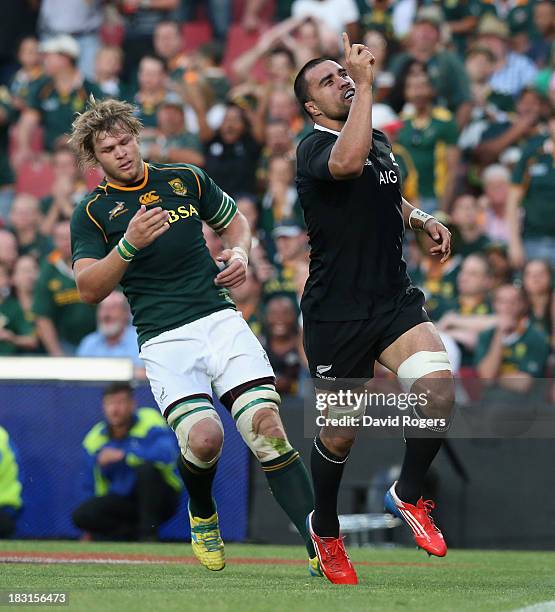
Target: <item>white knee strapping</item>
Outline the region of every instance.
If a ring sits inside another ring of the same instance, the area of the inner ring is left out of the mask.
[[[408,392],[416,380],[431,373],[441,371],[453,371],[446,351],[418,351],[409,357],[403,362],[399,366],[397,373],[404,390]]]
[[[203,461],[194,455],[191,450],[189,444],[189,438],[192,427],[197,423],[204,419],[210,419],[215,422],[220,429],[223,435],[224,430],[220,418],[209,400],[205,398],[196,398],[198,399],[185,400],[172,408],[167,416],[168,423],[175,432],[183,457],[188,461],[200,468],[206,469],[212,466],[219,458],[221,454],[221,448],[215,457],[208,462]]]
[[[278,413],[281,400],[273,385],[265,384],[246,390],[233,402],[231,413],[235,421],[237,428],[247,445],[260,461],[269,461],[289,452],[292,448],[287,439],[274,438],[253,432],[253,417],[259,410],[268,409]]]

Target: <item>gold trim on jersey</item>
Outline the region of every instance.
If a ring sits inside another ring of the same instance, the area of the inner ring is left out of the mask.
[[[107,186],[117,190],[124,191],[134,191],[139,190],[144,188],[148,181],[149,176],[148,175],[148,171],[149,167],[147,163],[143,162],[144,166],[144,177],[142,182],[138,185],[133,187],[129,187],[119,186],[109,182],[107,182]]]
[[[103,235],[105,242],[108,243],[108,239],[104,230],[102,227],[92,215],[89,209],[90,205],[94,203],[102,194],[98,194],[98,195],[88,202],[85,209],[88,216],[95,225],[99,228]]]

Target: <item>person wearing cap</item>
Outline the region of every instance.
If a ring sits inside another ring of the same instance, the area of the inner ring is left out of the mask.
[[[64,34],[71,35],[79,45],[80,51],[78,59],[78,66],[81,73],[88,79],[93,79],[95,58],[100,46],[100,31],[104,18],[104,8],[105,0],[72,0],[70,4],[65,0],[41,0],[38,24],[38,30],[41,41]]]
[[[47,151],[52,151],[59,139],[71,131],[71,124],[75,113],[84,110],[86,101],[91,94],[96,98],[103,97],[102,91],[94,84],[83,77],[77,68],[77,61],[79,57],[79,45],[70,35],[60,35],[42,42],[39,48],[43,54],[45,77],[37,81],[30,89],[18,126],[17,134],[18,148],[16,158],[16,165],[31,157],[31,140],[34,132],[40,125],[44,131],[44,144]]]
[[[148,138],[143,137],[141,144],[145,154],[145,158],[152,162],[169,163],[187,163],[204,166],[204,158],[200,141],[196,134],[186,131],[183,104],[182,98],[176,92],[168,92],[157,110],[157,127],[154,133]]]
[[[537,73],[537,69],[533,62],[527,57],[510,49],[510,31],[506,23],[492,15],[488,14],[481,19],[477,32],[477,43],[491,50],[495,57],[496,63],[496,69],[490,80],[490,84],[493,90],[502,93],[517,96],[523,88],[533,83]]]
[[[308,254],[307,250],[306,235],[301,226],[294,219],[289,219],[276,226],[272,233],[272,237],[276,246],[274,261],[277,271],[275,276],[268,280],[263,287],[263,295],[265,302],[275,295],[284,295],[296,302],[297,289],[296,284],[297,267],[306,261]]]
[[[463,65],[457,55],[442,48],[440,42],[441,34],[442,16],[437,6],[430,6],[419,9],[409,36],[408,51],[397,55],[392,62],[391,69],[397,78],[401,74],[406,63],[414,58],[425,65],[430,76],[434,87],[440,100],[452,112],[456,114],[458,126],[465,125],[469,117],[471,96],[468,78]]]

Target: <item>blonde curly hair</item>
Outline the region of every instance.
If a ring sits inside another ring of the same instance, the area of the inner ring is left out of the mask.
[[[76,151],[78,155],[80,163],[83,167],[89,167],[97,164],[94,148],[95,138],[103,132],[111,135],[126,133],[138,138],[143,126],[139,119],[135,115],[136,108],[129,103],[113,99],[106,99],[98,101],[91,95],[85,112],[79,114],[73,122],[71,136],[69,141]]]

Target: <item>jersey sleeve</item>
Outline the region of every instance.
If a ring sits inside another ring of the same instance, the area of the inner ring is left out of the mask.
[[[101,259],[107,255],[108,250],[104,232],[98,221],[93,216],[89,209],[93,199],[82,201],[75,209],[71,221],[71,233],[72,259],[73,263],[80,259],[86,258]]]
[[[212,229],[218,233],[222,232],[231,222],[237,212],[237,207],[235,201],[226,193],[200,168],[194,167],[194,170],[199,180],[199,198],[200,206],[199,215]]]
[[[478,342],[474,354],[474,366],[477,367],[487,354],[489,350],[493,337],[494,331],[493,329],[489,329],[480,333],[478,337]]]
[[[446,145],[451,146],[457,145],[458,139],[458,130],[456,122],[452,118],[444,123],[443,129],[442,131],[443,135],[443,139]]]
[[[337,139],[334,139],[315,135],[310,137],[299,145],[298,156],[298,174],[307,176],[314,179],[334,181],[335,180],[330,172],[328,164],[332,149]]]

